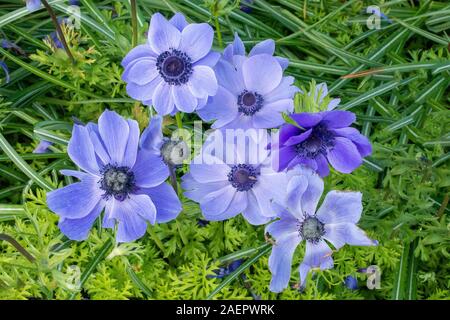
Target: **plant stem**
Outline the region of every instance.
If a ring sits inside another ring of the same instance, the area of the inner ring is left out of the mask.
[[[178,111],[175,115],[176,122],[179,129],[182,129],[183,128],[181,115],[180,114]]]
[[[8,242],[12,245],[26,258],[31,262],[33,263],[35,260],[35,258],[23,247],[12,237],[6,234],[0,233],[0,240],[3,240]]]
[[[131,9],[132,27],[132,47],[135,48],[133,47],[137,46],[138,39],[137,16],[137,7],[136,0],[130,0],[131,5]]]
[[[64,35],[60,26],[57,20],[57,18],[53,10],[46,0],[41,0],[42,3],[48,12],[54,25],[59,38],[69,58],[73,64],[75,64],[75,60],[69,48]]]
[[[221,31],[219,21],[217,16],[214,17],[215,26],[217,34],[218,41],[220,49],[223,49],[223,44]]]
[[[175,168],[173,165],[169,164],[168,167],[169,167],[170,177],[170,181],[176,193],[178,194],[178,187],[176,175]]]

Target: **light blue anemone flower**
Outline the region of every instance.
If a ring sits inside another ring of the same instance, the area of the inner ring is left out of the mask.
[[[282,116],[283,112],[288,113],[293,111],[294,107],[293,97],[299,89],[293,85],[294,77],[283,77],[283,70],[278,60],[265,52],[247,57],[239,55],[234,57],[235,67],[225,59],[221,59],[215,69],[219,84],[219,88],[216,95],[210,98],[205,106],[196,111],[205,122],[215,120],[211,128],[247,129],[252,128],[276,128],[285,122]]]
[[[216,77],[213,68],[221,56],[217,53],[211,51],[214,34],[213,30],[207,23],[193,24],[188,24],[184,16],[180,13],[175,14],[169,22],[159,13],[155,13],[151,19],[147,43],[133,48],[121,62],[125,70],[121,78],[127,82],[127,93],[134,99],[141,101],[146,105],[153,106],[160,115],[174,114],[178,111],[190,113],[199,107],[205,105],[208,97],[216,94],[218,86]]]
[[[265,137],[251,138],[241,141],[225,139],[220,131],[216,131],[208,137],[201,152],[192,162],[190,166],[190,172],[182,177],[182,187],[185,191],[184,195],[188,198],[199,203],[203,214],[207,220],[216,221],[229,219],[241,213],[248,222],[254,225],[258,225],[266,223],[275,217],[276,213],[271,205],[273,199],[282,199],[286,184],[285,173],[277,173],[271,167],[270,155],[266,149]]]
[[[140,132],[137,122],[133,120],[126,120],[114,112],[105,110],[99,119],[98,124],[89,123],[85,126],[75,124],[68,146],[68,153],[73,162],[84,171],[62,170],[62,174],[75,177],[81,181],[47,193],[47,203],[49,208],[61,217],[59,224],[60,230],[69,238],[75,240],[82,240],[86,238],[94,222],[105,208],[102,225],[106,228],[113,228],[117,225],[117,231],[116,236],[117,242],[127,242],[136,240],[145,234],[147,227],[147,223],[166,222],[175,218],[181,210],[181,204],[176,194],[171,186],[165,182],[169,174],[169,170],[160,157],[150,152],[138,148]]]
[[[304,287],[307,274],[311,268],[329,269],[333,267],[332,250],[326,241],[330,242],[337,251],[346,244],[362,246],[369,246],[376,245],[376,242],[368,238],[366,234],[356,225],[360,219],[362,211],[362,194],[358,192],[332,191],[327,194],[321,206],[316,213],[316,208],[324,188],[323,180],[312,170],[303,166],[299,166],[288,172],[288,180],[285,200],[280,203],[274,204],[278,209],[280,219],[272,223],[266,227],[266,233],[270,234],[275,240],[271,255],[269,259],[269,268],[272,274],[272,280],[269,289],[274,292],[280,292],[287,287],[290,278],[293,255],[296,248],[303,239],[306,243],[306,251],[299,269],[300,274],[301,286]]]

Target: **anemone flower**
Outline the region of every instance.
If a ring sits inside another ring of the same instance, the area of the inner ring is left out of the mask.
[[[290,117],[296,124],[284,124],[280,129],[278,141],[271,146],[274,152],[274,167],[278,170],[290,169],[299,164],[304,164],[315,170],[323,177],[329,174],[328,162],[338,171],[344,173],[350,173],[362,164],[362,158],[371,154],[372,148],[369,140],[356,129],[349,126],[354,122],[356,117],[351,111],[332,110],[316,113],[307,113],[291,114]]]
[[[211,50],[214,34],[213,30],[207,23],[193,24],[188,24],[184,16],[180,13],[175,14],[169,22],[159,13],[155,13],[151,19],[147,43],[132,49],[122,61],[122,65],[125,69],[122,78],[127,84],[127,93],[134,99],[141,101],[146,105],[153,106],[160,115],[175,114],[178,110],[183,112],[192,113],[197,107],[205,105],[208,97],[216,94],[218,85],[213,68],[221,55]]]
[[[270,55],[263,53],[248,57],[240,56],[235,59],[236,67],[225,60],[220,60],[215,69],[219,84],[219,88],[216,95],[210,98],[205,106],[196,111],[205,122],[215,120],[211,128],[240,128],[244,129],[253,128],[276,128],[284,123],[282,113],[291,113],[294,108],[293,98],[298,89],[293,85],[294,77],[283,77],[283,71],[278,61]]]
[[[84,171],[62,170],[62,174],[75,177],[81,181],[47,193],[47,203],[50,209],[61,217],[59,224],[60,230],[69,238],[75,240],[82,240],[86,238],[94,222],[105,208],[102,222],[102,226],[106,228],[117,228],[116,238],[118,242],[128,242],[136,240],[145,234],[147,227],[147,223],[166,222],[176,217],[181,210],[181,204],[176,194],[170,185],[165,182],[169,174],[168,168],[160,158],[152,153],[138,148],[139,142],[139,128],[137,122],[133,120],[126,120],[114,112],[105,110],[99,119],[98,124],[89,123],[85,126],[75,124],[68,146],[68,153],[73,162]]]
[[[304,287],[307,274],[311,268],[329,269],[333,267],[332,250],[326,241],[330,242],[337,251],[346,244],[362,246],[369,246],[376,245],[376,242],[368,238],[364,232],[356,226],[361,217],[362,209],[361,192],[330,191],[326,196],[320,208],[316,211],[317,205],[322,194],[324,186],[322,179],[310,169],[299,165],[287,174],[286,196],[282,202],[274,204],[278,209],[280,219],[272,223],[266,227],[266,233],[270,234],[275,240],[271,255],[269,259],[269,268],[272,274],[272,280],[269,289],[274,292],[280,292],[287,287],[290,278],[293,255],[296,248],[303,239],[306,243],[306,251],[299,269],[300,274],[301,286]]]
[[[222,132],[217,130],[210,135],[203,146],[203,150],[192,162],[190,166],[190,172],[183,176],[181,186],[185,190],[184,195],[188,198],[198,203],[206,220],[214,221],[225,220],[242,213],[243,217],[251,224],[258,225],[266,223],[277,215],[271,205],[272,199],[281,198],[285,188],[285,173],[277,173],[271,167],[270,155],[266,148],[265,138],[262,134],[257,138],[249,138],[241,142],[234,139],[224,139]]]

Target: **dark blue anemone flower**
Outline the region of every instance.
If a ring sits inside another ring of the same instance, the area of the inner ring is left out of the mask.
[[[181,210],[181,204],[176,194],[171,186],[165,182],[169,174],[169,170],[160,157],[150,152],[138,148],[140,132],[137,122],[133,120],[126,120],[114,112],[105,110],[99,119],[98,124],[89,123],[85,126],[75,124],[68,147],[68,153],[73,162],[84,171],[62,170],[62,174],[78,178],[80,181],[48,193],[47,202],[49,208],[61,217],[59,227],[66,236],[74,240],[82,240],[86,238],[94,222],[101,213],[105,209],[101,225],[106,228],[113,228],[117,225],[116,242],[127,242],[135,240],[143,236],[147,228],[147,223],[166,222],[175,218]]]
[[[344,173],[350,173],[362,164],[362,158],[371,154],[372,148],[369,140],[356,129],[349,126],[354,122],[356,118],[354,113],[347,111],[335,110],[316,113],[305,113],[291,114],[290,117],[297,125],[291,124],[285,124],[280,128],[279,137],[279,141],[272,145],[275,157],[274,167],[278,170],[290,169],[299,164],[303,164],[311,168],[319,173],[323,177],[329,174],[328,162],[338,171]]]

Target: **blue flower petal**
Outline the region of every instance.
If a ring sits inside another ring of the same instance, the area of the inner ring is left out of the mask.
[[[176,218],[181,211],[182,207],[181,203],[177,195],[172,186],[167,183],[163,183],[155,187],[146,189],[142,189],[141,193],[142,192],[150,197],[154,204],[156,208],[156,222],[160,223],[164,223],[172,220]]]
[[[172,86],[163,81],[161,81],[154,91],[152,99],[154,106],[155,110],[161,115],[166,115],[171,113],[174,109],[174,99],[173,95]]]
[[[217,216],[224,212],[229,206],[234,196],[237,191],[229,184],[223,188],[212,192],[204,196],[200,205],[203,214],[207,220],[215,221],[222,220],[220,216],[218,218]]]
[[[173,88],[174,102],[178,110],[182,111],[183,112],[190,113],[194,111],[198,104],[198,102],[197,98],[193,96],[187,85],[180,85],[180,86],[176,86]]]
[[[150,45],[155,53],[160,54],[172,48],[176,49],[179,47],[181,39],[181,32],[174,26],[170,23],[159,13],[154,13],[151,19],[150,26],[148,34],[148,41]]]
[[[109,219],[114,218],[118,223],[116,238],[117,242],[130,242],[142,237],[145,233],[147,228],[147,222],[154,224],[156,219],[156,209],[152,201],[147,195],[130,195],[130,197],[123,201],[118,201],[114,199],[107,204],[107,213]]]
[[[91,139],[90,140],[88,129],[83,126],[74,124],[72,132],[72,136],[69,142],[67,151],[70,157],[74,163],[84,170],[95,175],[99,173],[99,168]]]
[[[181,34],[181,40],[179,49],[187,54],[192,60],[192,62],[195,62],[206,56],[210,52],[214,36],[214,32],[210,25],[206,23],[201,23],[199,24],[190,24],[184,28]]]
[[[350,173],[360,166],[362,163],[362,158],[355,145],[352,141],[346,138],[340,137],[334,137],[334,147],[327,150],[327,158],[331,165],[338,171],[344,173]]]
[[[58,226],[63,234],[67,236],[69,239],[78,241],[85,240],[88,236],[94,222],[102,211],[105,205],[104,201],[100,201],[88,215],[80,219],[76,219],[62,218],[59,223]]]
[[[179,31],[182,31],[188,24],[184,15],[183,14],[178,12],[179,13],[175,13],[169,21],[172,25],[176,27]]]
[[[115,112],[107,110],[105,110],[100,117],[98,121],[98,128],[103,142],[106,148],[112,162],[116,165],[122,165],[123,160],[129,136],[129,132],[130,130],[127,121]]]
[[[89,175],[86,175],[81,182],[74,183],[62,188],[47,193],[47,204],[50,209],[61,217],[73,219],[85,217],[87,215],[91,212],[101,199],[102,193],[98,186],[98,177]]]
[[[131,50],[124,58],[121,63],[124,68],[126,68],[129,64],[138,59],[143,58],[155,58],[157,57],[156,53],[154,53],[150,45],[146,44],[142,45],[139,45]]]
[[[188,83],[189,88],[191,92],[195,97],[199,98],[203,98],[209,96],[213,96],[217,93],[218,87],[218,83],[213,69],[207,66],[201,65],[197,65],[193,67],[193,71]]]
[[[268,93],[277,87],[280,83],[282,79],[282,69],[278,62],[271,56],[264,54],[256,55],[249,58],[244,61],[242,68],[245,85],[248,90],[255,91],[263,95]]]
[[[163,119],[160,115],[154,115],[150,120],[148,127],[142,133],[139,146],[143,149],[153,152],[158,155],[160,155],[160,150],[163,143],[162,125]]]
[[[349,223],[356,224],[360,219],[362,211],[362,194],[359,192],[351,192],[337,191],[333,190],[327,194],[321,206],[317,212],[317,216],[322,222],[326,224]]]
[[[270,290],[273,292],[280,292],[288,286],[289,281],[291,273],[291,268],[293,256],[294,252],[300,241],[298,234],[293,234],[276,242],[272,249],[272,252],[269,258],[269,268],[272,274],[272,279],[270,285]]]
[[[156,59],[152,58],[143,58],[136,60],[129,64],[126,69],[122,75],[122,79],[128,82],[132,82],[139,85],[144,85],[151,82],[153,80],[158,76],[159,76],[159,72],[156,66]]]
[[[129,135],[128,140],[125,151],[124,156],[122,163],[122,165],[130,168],[134,166],[136,159],[138,150],[140,131],[139,127],[138,122],[134,120],[128,119],[127,121],[129,128]]]
[[[167,166],[160,157],[151,152],[143,150],[140,150],[137,155],[137,158],[132,170],[135,176],[135,182],[137,186],[145,188],[149,188],[157,186],[164,182],[169,176],[169,171]]]
[[[253,47],[249,53],[249,57],[259,54],[267,54],[271,56],[274,54],[275,50],[275,41],[271,39],[268,39],[261,42],[260,42]]]

